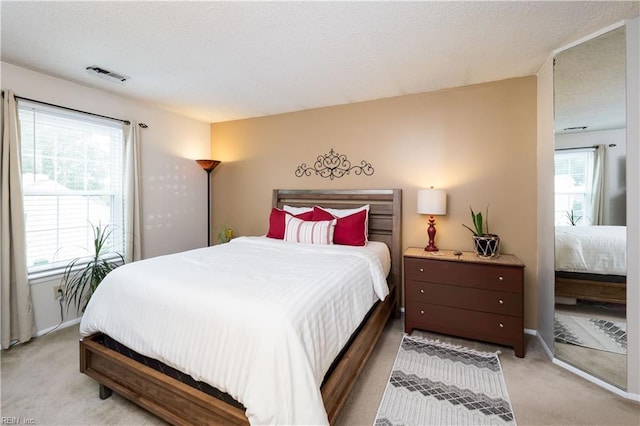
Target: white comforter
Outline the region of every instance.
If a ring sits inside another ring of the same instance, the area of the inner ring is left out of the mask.
[[[558,226],[555,233],[555,270],[559,271],[617,275],[626,275],[627,266],[626,251],[626,227],[622,226]]]
[[[384,244],[383,257],[379,257],[381,243],[370,243],[365,247],[296,244],[262,237],[240,237],[226,244],[136,262],[120,267],[107,276],[93,296],[82,319],[80,330],[82,336],[103,332],[141,354],[157,359],[231,395],[247,408],[246,414],[252,424],[324,424],[328,422],[320,391],[321,382],[330,365],[375,301],[387,297],[388,250]]]

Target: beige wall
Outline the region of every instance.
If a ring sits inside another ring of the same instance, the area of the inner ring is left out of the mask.
[[[436,217],[437,229],[436,243],[440,248],[472,250],[471,233],[460,225],[470,223],[469,207],[484,210],[489,203],[491,232],[501,235],[502,252],[516,254],[526,265],[525,327],[536,329],[536,76],[530,76],[433,92],[264,117],[211,124],[212,157],[223,162],[213,173],[213,230],[226,224],[242,235],[257,235],[267,232],[272,188],[401,188],[403,192],[403,243],[405,247],[426,245],[426,217],[416,214],[416,192],[418,188],[432,186],[446,190],[448,195],[447,216]],[[376,171],[372,176],[354,175],[332,180],[316,176],[297,178],[294,173],[301,163],[313,164],[316,157],[332,149],[347,156],[354,166],[364,160],[370,162]]]

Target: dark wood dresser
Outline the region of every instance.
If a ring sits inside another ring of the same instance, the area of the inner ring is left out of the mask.
[[[511,346],[518,357],[524,357],[524,264],[514,255],[502,254],[496,259],[480,258],[473,252],[464,252],[459,256],[454,255],[453,251],[426,252],[423,248],[408,248],[404,255],[405,331],[410,334],[415,328],[435,332]]]

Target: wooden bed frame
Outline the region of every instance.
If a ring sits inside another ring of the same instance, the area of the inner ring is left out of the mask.
[[[581,299],[583,300],[604,302],[611,303],[626,304],[626,276],[620,276],[572,273],[556,271],[555,276],[555,296]]]
[[[383,301],[376,304],[359,330],[337,360],[323,382],[321,391],[329,422],[333,423],[348,397],[355,382],[392,314],[398,319],[401,286],[400,271],[402,260],[401,231],[401,189],[386,190],[273,190],[273,206],[280,207],[286,204],[293,206],[311,206],[315,204],[333,208],[351,208],[369,204],[369,239],[386,243],[390,247],[392,263],[388,280],[391,294]],[[107,348],[98,342],[101,334],[96,334],[80,340],[80,371],[98,381],[100,385],[100,399],[108,398],[113,390],[170,423],[178,425],[207,424],[249,424],[243,410],[183,383],[115,351]]]

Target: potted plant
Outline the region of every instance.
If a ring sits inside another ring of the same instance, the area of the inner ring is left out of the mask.
[[[570,212],[565,211],[565,216],[568,220],[570,222],[571,226],[576,226],[578,222],[582,219],[582,217],[575,214],[573,209],[571,209]]]
[[[217,240],[219,244],[226,243],[228,242],[236,236],[234,230],[226,225],[222,226],[224,227],[221,227],[217,235]]]
[[[109,258],[106,257],[105,246],[112,232],[107,224],[104,228],[100,225],[94,227],[92,223],[92,228],[94,236],[94,251],[88,261],[86,257],[77,258],[71,261],[65,268],[61,281],[62,287],[68,310],[70,305],[73,303],[78,311],[84,312],[91,297],[99,285],[108,273],[124,263],[124,258],[121,254],[108,252]]]
[[[462,225],[473,233],[473,245],[477,255],[481,257],[495,258],[499,256],[499,252],[500,240],[498,235],[489,233],[488,214],[488,206],[487,206],[484,219],[481,212],[475,213],[470,206],[473,228],[466,225]]]

